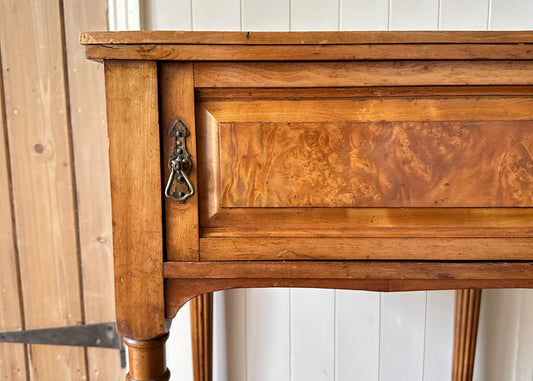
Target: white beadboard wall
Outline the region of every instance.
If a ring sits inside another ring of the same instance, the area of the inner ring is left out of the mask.
[[[337,290],[281,289],[242,289],[215,293],[214,360],[214,381],[353,381],[450,381],[454,298],[453,291],[386,293]],[[150,30],[240,30],[263,31],[314,30],[533,30],[533,0],[216,0],[110,0],[110,25],[121,30],[139,28],[134,15],[140,14],[140,28]],[[533,381],[533,290],[485,290],[483,294],[474,381]],[[168,363],[175,381],[192,381],[189,317],[188,307],[180,311],[173,324],[168,345]],[[116,3],[125,12],[121,19]]]

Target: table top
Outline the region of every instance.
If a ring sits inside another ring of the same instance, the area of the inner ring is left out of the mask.
[[[533,31],[413,31],[345,32],[221,32],[189,31],[139,31],[117,32],[99,31],[101,32],[81,32],[80,43],[86,46],[86,57],[92,59],[132,59],[155,60],[196,61],[298,61],[395,60],[444,59],[448,60],[497,59],[504,60],[533,59]]]
[[[313,32],[245,32],[189,31],[133,31],[121,32],[99,31],[91,31],[80,33],[80,44],[85,45],[114,44],[228,44],[265,45],[327,45],[346,44],[350,45],[359,44],[394,44],[459,43],[492,44],[497,43],[533,43],[533,31],[343,31]]]

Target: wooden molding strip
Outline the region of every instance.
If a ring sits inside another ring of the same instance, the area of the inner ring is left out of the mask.
[[[532,85],[533,81],[529,73],[533,72],[533,63],[529,61],[500,60],[496,61],[482,60],[453,62],[448,60],[436,59],[429,62],[421,56],[419,60],[403,60],[399,62],[382,61],[310,62],[222,62],[218,63],[206,62],[195,62],[194,67],[195,87],[202,88],[217,87],[222,88],[257,87],[268,88],[301,87],[342,87],[433,86],[503,86],[511,83],[515,85]],[[416,101],[425,101],[434,90],[430,90]],[[473,115],[469,120],[476,119]]]
[[[120,32],[95,31],[80,33],[80,41],[82,45],[107,44],[235,44],[260,45],[301,45],[318,44],[322,45],[335,44],[385,44],[406,43],[410,44],[431,43],[476,43],[480,44],[501,43],[533,43],[533,32],[527,31],[404,31],[397,32],[379,31],[317,32],[219,32],[163,31],[138,31]]]
[[[263,238],[240,238],[200,238],[200,259],[204,261],[255,260],[365,260],[446,260],[455,261],[468,260],[472,261],[481,260],[490,260],[494,261],[515,260],[530,261],[532,257],[531,246],[531,238],[377,238],[365,238],[361,237],[349,238],[338,237],[334,238],[316,238],[312,237],[306,238],[297,237],[291,238],[280,237],[271,239],[267,241]]]
[[[522,280],[526,282],[533,282],[533,261],[502,262],[450,261],[446,262],[420,261],[292,261],[277,262],[259,261],[252,262],[242,261],[237,267],[233,262],[164,262],[164,277],[179,279],[323,279],[344,279],[419,280],[492,280],[496,282],[500,280]]]
[[[350,45],[274,45],[270,46],[262,45],[198,45],[189,44],[185,45],[171,44],[120,44],[86,45],[86,57],[90,59],[133,59],[156,60],[196,61],[287,61],[294,60],[303,61],[332,60],[345,61],[350,60],[456,60],[489,59],[506,60],[522,60],[533,59],[533,51],[530,44],[426,44],[422,44]]]

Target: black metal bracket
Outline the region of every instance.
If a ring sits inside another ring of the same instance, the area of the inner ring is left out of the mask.
[[[0,342],[13,343],[37,344],[88,347],[113,348],[120,350],[121,364],[122,368],[126,368],[126,361],[125,348],[121,337],[116,331],[116,327],[115,323],[100,323],[93,324],[70,326],[51,328],[4,332],[0,332]]]

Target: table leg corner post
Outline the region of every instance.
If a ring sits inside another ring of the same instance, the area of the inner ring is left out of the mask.
[[[165,344],[168,338],[168,332],[164,334],[148,340],[136,340],[125,337],[124,342],[128,348],[129,368],[129,372],[126,376],[126,381],[168,381],[170,378],[170,372],[166,365]]]

